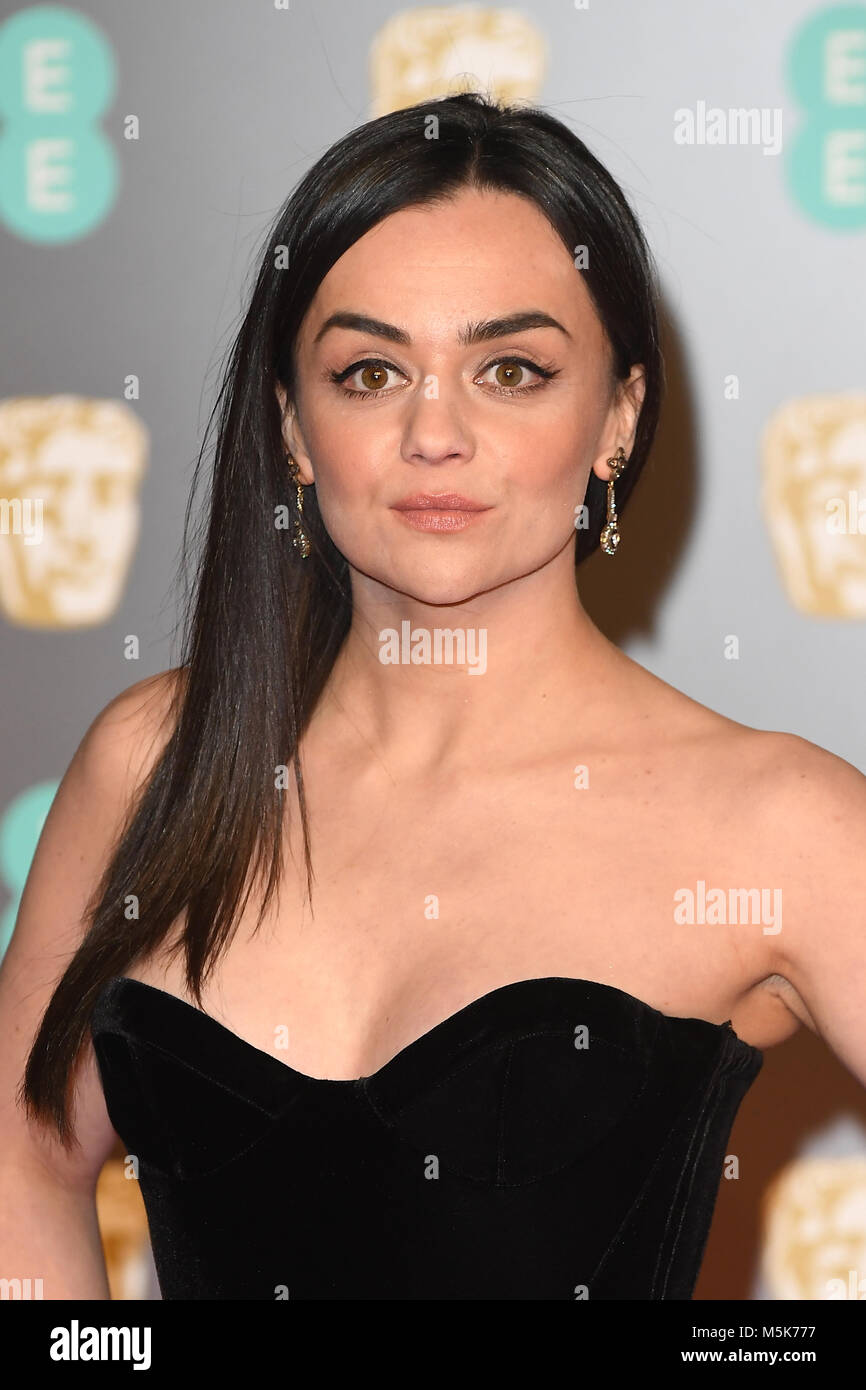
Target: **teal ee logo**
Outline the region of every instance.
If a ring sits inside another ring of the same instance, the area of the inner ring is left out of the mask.
[[[118,182],[118,161],[115,150],[96,122],[115,96],[115,72],[111,48],[95,24],[83,15],[61,6],[41,5],[22,9],[0,26],[0,218],[10,231],[36,243],[63,243],[81,237],[101,222],[115,199]]]
[[[795,140],[788,145],[787,176],[793,196],[808,216],[828,227],[843,231],[866,228],[866,6],[859,4],[833,7],[816,13],[797,30],[788,52],[787,83],[800,108],[800,125]]]
[[[0,917],[0,958],[1,960],[12,936],[23,890],[44,823],[60,783],[53,781],[34,785],[17,796],[8,807],[0,822],[0,877],[11,898]]]

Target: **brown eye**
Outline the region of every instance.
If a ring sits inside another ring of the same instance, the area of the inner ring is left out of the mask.
[[[360,379],[364,389],[369,390],[377,390],[382,388],[387,382],[387,370],[380,365],[368,364],[360,370]]]
[[[522,366],[513,362],[504,362],[497,366],[495,376],[497,383],[502,387],[508,389],[519,385],[524,372]]]

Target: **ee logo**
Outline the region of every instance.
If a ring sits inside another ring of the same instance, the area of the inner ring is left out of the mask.
[[[794,197],[809,217],[836,230],[855,230],[866,227],[866,4],[853,4],[823,9],[805,22],[796,34],[788,54],[788,85],[800,108],[800,128],[789,148],[787,175]]]
[[[9,230],[35,243],[64,243],[82,236],[100,223],[115,200],[119,165],[115,149],[97,122],[115,97],[115,70],[111,47],[93,21],[64,6],[38,5],[22,9],[0,26],[0,218]]]
[[[19,794],[0,818],[0,880],[9,893],[9,900],[0,916],[0,960],[4,954],[13,933],[23,891],[44,823],[59,785],[55,781],[36,784]]]

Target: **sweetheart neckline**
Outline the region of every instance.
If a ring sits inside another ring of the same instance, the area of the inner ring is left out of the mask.
[[[553,983],[605,991],[638,1006],[647,1013],[669,1024],[698,1026],[729,1037],[740,1047],[757,1056],[762,1056],[761,1051],[738,1036],[729,1019],[720,1024],[698,1017],[666,1014],[645,1001],[615,986],[581,977],[548,976],[527,978],[497,986],[459,1008],[408,1043],[378,1068],[360,1077],[337,1078],[315,1077],[282,1061],[272,1053],[258,1047],[217,1019],[175,993],[129,976],[114,976],[105,983],[97,996],[93,1010],[114,986],[137,986],[179,1006],[182,1011],[198,1016],[246,1049],[270,1062],[297,1079],[310,1085],[338,1087],[354,1087],[363,1082],[377,1081],[393,1069],[398,1069],[414,1054],[429,1046],[436,1037],[443,1037],[472,1012],[479,1013],[496,999],[510,992],[543,986]]]

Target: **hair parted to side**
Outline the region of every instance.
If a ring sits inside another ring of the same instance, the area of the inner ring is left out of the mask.
[[[295,383],[294,349],[300,325],[323,278],[343,253],[382,219],[398,210],[447,198],[468,187],[511,192],[532,200],[549,220],[573,258],[577,247],[588,249],[582,275],[610,342],[615,374],[624,381],[635,363],[645,367],[646,388],[628,468],[617,484],[617,507],[621,514],[653,443],[663,390],[655,270],[641,229],[617,183],[574,133],[538,108],[503,106],[471,92],[408,107],[370,121],[343,136],[310,168],[281,209],[266,238],[248,308],[229,353],[198,457],[183,528],[182,571],[189,577],[182,617],[184,694],[173,703],[171,735],[148,780],[138,791],[86,910],[87,933],[52,993],[29,1055],[18,1097],[32,1118],[52,1128],[67,1147],[76,1143],[70,1117],[72,1088],[96,999],[106,982],[163,945],[173,923],[186,910],[186,924],[175,948],[183,951],[187,987],[201,1008],[201,988],[229,943],[255,883],[264,885],[258,924],[279,884],[285,808],[274,770],[291,764],[299,798],[307,887],[311,905],[313,873],[307,813],[298,747],[351,623],[349,568],[324,529],[312,485],[304,491],[304,523],[312,551],[305,561],[292,546],[291,531],[275,526],[277,509],[294,505],[275,388],[281,382],[292,401]],[[590,525],[576,532],[576,565],[596,548],[605,518],[606,484],[591,472],[586,497]],[[218,424],[207,507],[192,526],[193,505],[214,423]],[[143,908],[132,932],[123,910],[128,894],[136,893]],[[437,138],[426,138],[431,115],[438,119]]]

